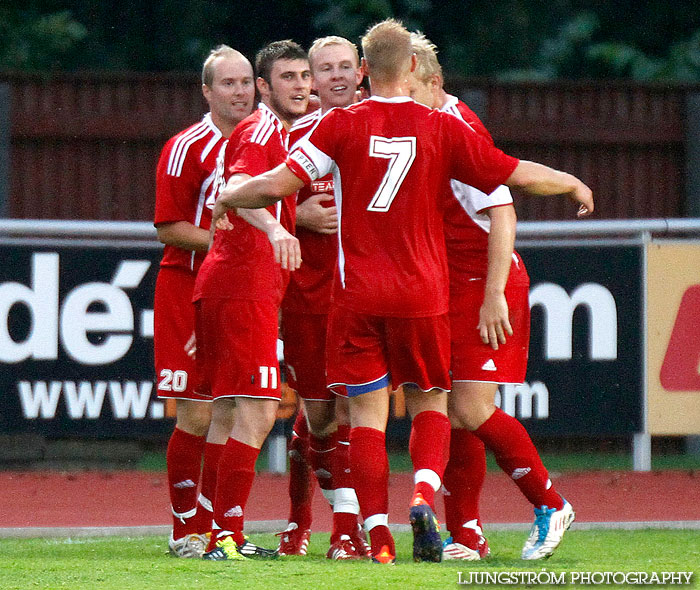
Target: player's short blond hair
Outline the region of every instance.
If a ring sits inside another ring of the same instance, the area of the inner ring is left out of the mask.
[[[202,83],[210,88],[213,83],[215,72],[214,62],[219,58],[229,58],[236,57],[248,62],[247,58],[243,54],[227,45],[221,44],[210,51],[210,52],[203,65],[202,72]]]
[[[422,32],[418,31],[410,33],[413,51],[416,55],[417,59],[416,69],[414,74],[420,81],[427,81],[431,76],[437,75],[442,79],[442,69],[437,57],[437,48]]]
[[[396,79],[399,75],[413,52],[410,33],[401,22],[394,19],[386,19],[370,28],[362,38],[363,55],[369,68],[371,78],[387,81]]]
[[[315,40],[309,49],[308,53],[309,61],[313,68],[313,60],[316,53],[327,46],[338,45],[348,47],[354,55],[356,67],[359,67],[360,62],[358,50],[357,46],[346,38],[339,36],[332,35],[324,37]]]

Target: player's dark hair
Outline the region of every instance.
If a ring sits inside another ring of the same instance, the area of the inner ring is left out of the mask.
[[[288,39],[269,43],[256,53],[255,64],[256,76],[262,78],[269,84],[271,84],[271,72],[274,62],[281,59],[290,60],[298,60],[296,59],[308,60],[308,56],[306,52],[300,45],[293,41]]]

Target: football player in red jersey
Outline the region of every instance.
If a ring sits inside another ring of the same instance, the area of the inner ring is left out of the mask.
[[[479,497],[486,471],[484,445],[493,452],[500,467],[509,475],[542,517],[535,521],[534,528],[549,527],[540,541],[528,539],[522,553],[523,559],[539,559],[551,555],[574,518],[572,507],[557,493],[527,432],[517,420],[495,407],[494,400],[499,384],[521,384],[525,379],[529,344],[529,278],[522,259],[514,249],[516,217],[509,189],[503,185],[489,195],[453,179],[449,188],[453,198],[449,199],[445,214],[445,231],[450,278],[451,363],[453,383],[448,403],[449,416],[452,424],[450,458],[444,476],[447,528],[451,535],[444,544],[443,559],[479,560],[490,552],[479,519]],[[442,74],[434,45],[421,33],[412,33],[413,47],[417,57],[412,96],[418,102],[454,115],[463,120],[477,133],[493,141],[483,124],[468,106],[444,91]]]
[[[331,110],[291,152],[285,164],[242,185],[226,187],[213,210],[213,220],[223,216],[230,207],[264,207],[330,172],[334,173],[334,191],[339,213],[339,260],[329,321],[327,348],[328,384],[349,396],[351,425],[350,468],[366,528],[370,532],[373,560],[386,564],[395,561],[394,541],[388,527],[388,465],[384,436],[389,407],[389,384],[405,386],[407,407],[413,418],[409,447],[414,467],[414,492],[410,513],[414,534],[414,560],[440,561],[442,547],[432,503],[441,483],[449,449],[450,424],[447,415],[447,392],[450,388],[449,363],[449,289],[443,223],[447,184],[451,178],[476,187],[489,196],[501,183],[536,194],[568,194],[581,204],[581,215],[594,210],[591,190],[573,176],[533,162],[520,161],[503,153],[457,118],[415,103],[410,97],[410,77],[417,64],[408,30],[391,18],[372,27],[363,38],[363,66],[370,79],[372,97],[348,108]]]
[[[310,531],[312,490],[306,456],[323,492],[333,507],[333,528],[327,557],[331,559],[348,559],[364,557],[369,549],[358,527],[357,518],[359,507],[349,471],[349,422],[347,399],[335,395],[326,387],[325,352],[326,331],[333,276],[337,263],[337,212],[333,202],[333,179],[330,174],[299,190],[297,202],[297,231],[303,262],[292,276],[282,304],[282,322],[285,363],[289,382],[303,400],[304,411],[297,416],[290,446],[290,514],[288,528],[281,534],[280,554],[306,554]],[[309,50],[309,60],[313,77],[313,87],[320,99],[320,108],[297,121],[290,130],[290,146],[309,132],[328,109],[353,105],[362,75],[356,46],[343,37],[332,36],[317,39]]]
[[[248,556],[273,557],[277,553],[252,544],[243,536],[244,512],[255,474],[255,463],[261,448],[274,423],[280,398],[279,364],[277,358],[278,312],[290,270],[297,269],[300,261],[298,242],[293,236],[296,193],[292,190],[286,198],[265,210],[232,212],[214,235],[213,244],[198,273],[194,291],[198,371],[204,387],[214,398],[214,413],[233,411],[234,423],[220,457],[213,508],[214,517],[210,542],[204,559],[231,560]],[[221,164],[224,179],[233,184],[269,170],[286,160],[288,130],[295,119],[306,113],[312,78],[306,53],[297,43],[287,40],[267,44],[256,56],[257,87],[262,99],[258,109],[236,127],[226,147]]]
[[[173,521],[173,532],[169,542],[170,552],[180,557],[200,557],[207,542],[203,535],[211,529],[211,505],[214,481],[213,472],[232,420],[231,412],[219,417],[224,426],[223,433],[210,429],[211,398],[196,389],[195,361],[186,354],[185,347],[194,330],[194,310],[192,298],[195,277],[208,247],[211,212],[205,205],[205,200],[213,191],[217,154],[237,124],[252,112],[255,91],[252,67],[243,54],[223,44],[210,52],[203,66],[202,91],[211,109],[200,122],[175,135],[163,148],[157,168],[155,224],[159,239],[165,246],[155,290],[154,315],[154,347],[158,397],[176,399],[176,425],[167,449],[167,470]]]

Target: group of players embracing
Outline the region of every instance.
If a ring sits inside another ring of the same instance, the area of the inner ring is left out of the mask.
[[[579,217],[593,212],[592,192],[577,178],[533,162],[517,160],[496,148],[488,131],[467,105],[445,92],[434,44],[391,18],[372,26],[362,38],[362,61],[354,44],[336,35],[316,40],[307,53],[291,40],[272,42],[257,52],[254,70],[244,55],[225,45],[214,49],[203,65],[202,90],[211,110],[199,123],[174,136],[165,146],[158,165],[155,225],[165,248],[155,293],[155,357],[159,396],[176,399],[177,422],[166,452],[173,519],[169,550],[177,556],[221,560],[306,554],[310,536],[312,479],[316,479],[334,512],[328,559],[368,559],[381,564],[395,563],[396,551],[388,520],[388,464],[385,436],[391,391],[401,386],[412,421],[409,449],[414,471],[414,492],[407,512],[414,534],[414,561],[479,560],[490,555],[479,514],[479,498],[486,472],[485,447],[533,505],[535,518],[521,557],[530,561],[550,556],[575,518],[571,505],[556,491],[527,432],[519,422],[493,405],[499,383],[519,384],[525,379],[529,337],[528,273],[514,248],[516,216],[509,187],[534,195],[567,196],[579,204]],[[261,548],[244,536],[244,516],[261,447],[274,424],[281,393],[276,341],[281,330],[287,381],[302,400],[290,445],[290,518],[276,550]],[[448,537],[443,541],[435,511],[435,494],[443,486]],[[358,90],[365,76],[369,81],[369,97]],[[253,112],[256,89],[261,101]]]

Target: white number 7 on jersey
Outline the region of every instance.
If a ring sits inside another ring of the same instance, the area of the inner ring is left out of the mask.
[[[380,185],[367,208],[368,211],[384,212],[388,211],[416,156],[416,137],[409,137],[387,138],[375,136],[370,136],[369,156],[390,159],[387,171],[382,180]]]

